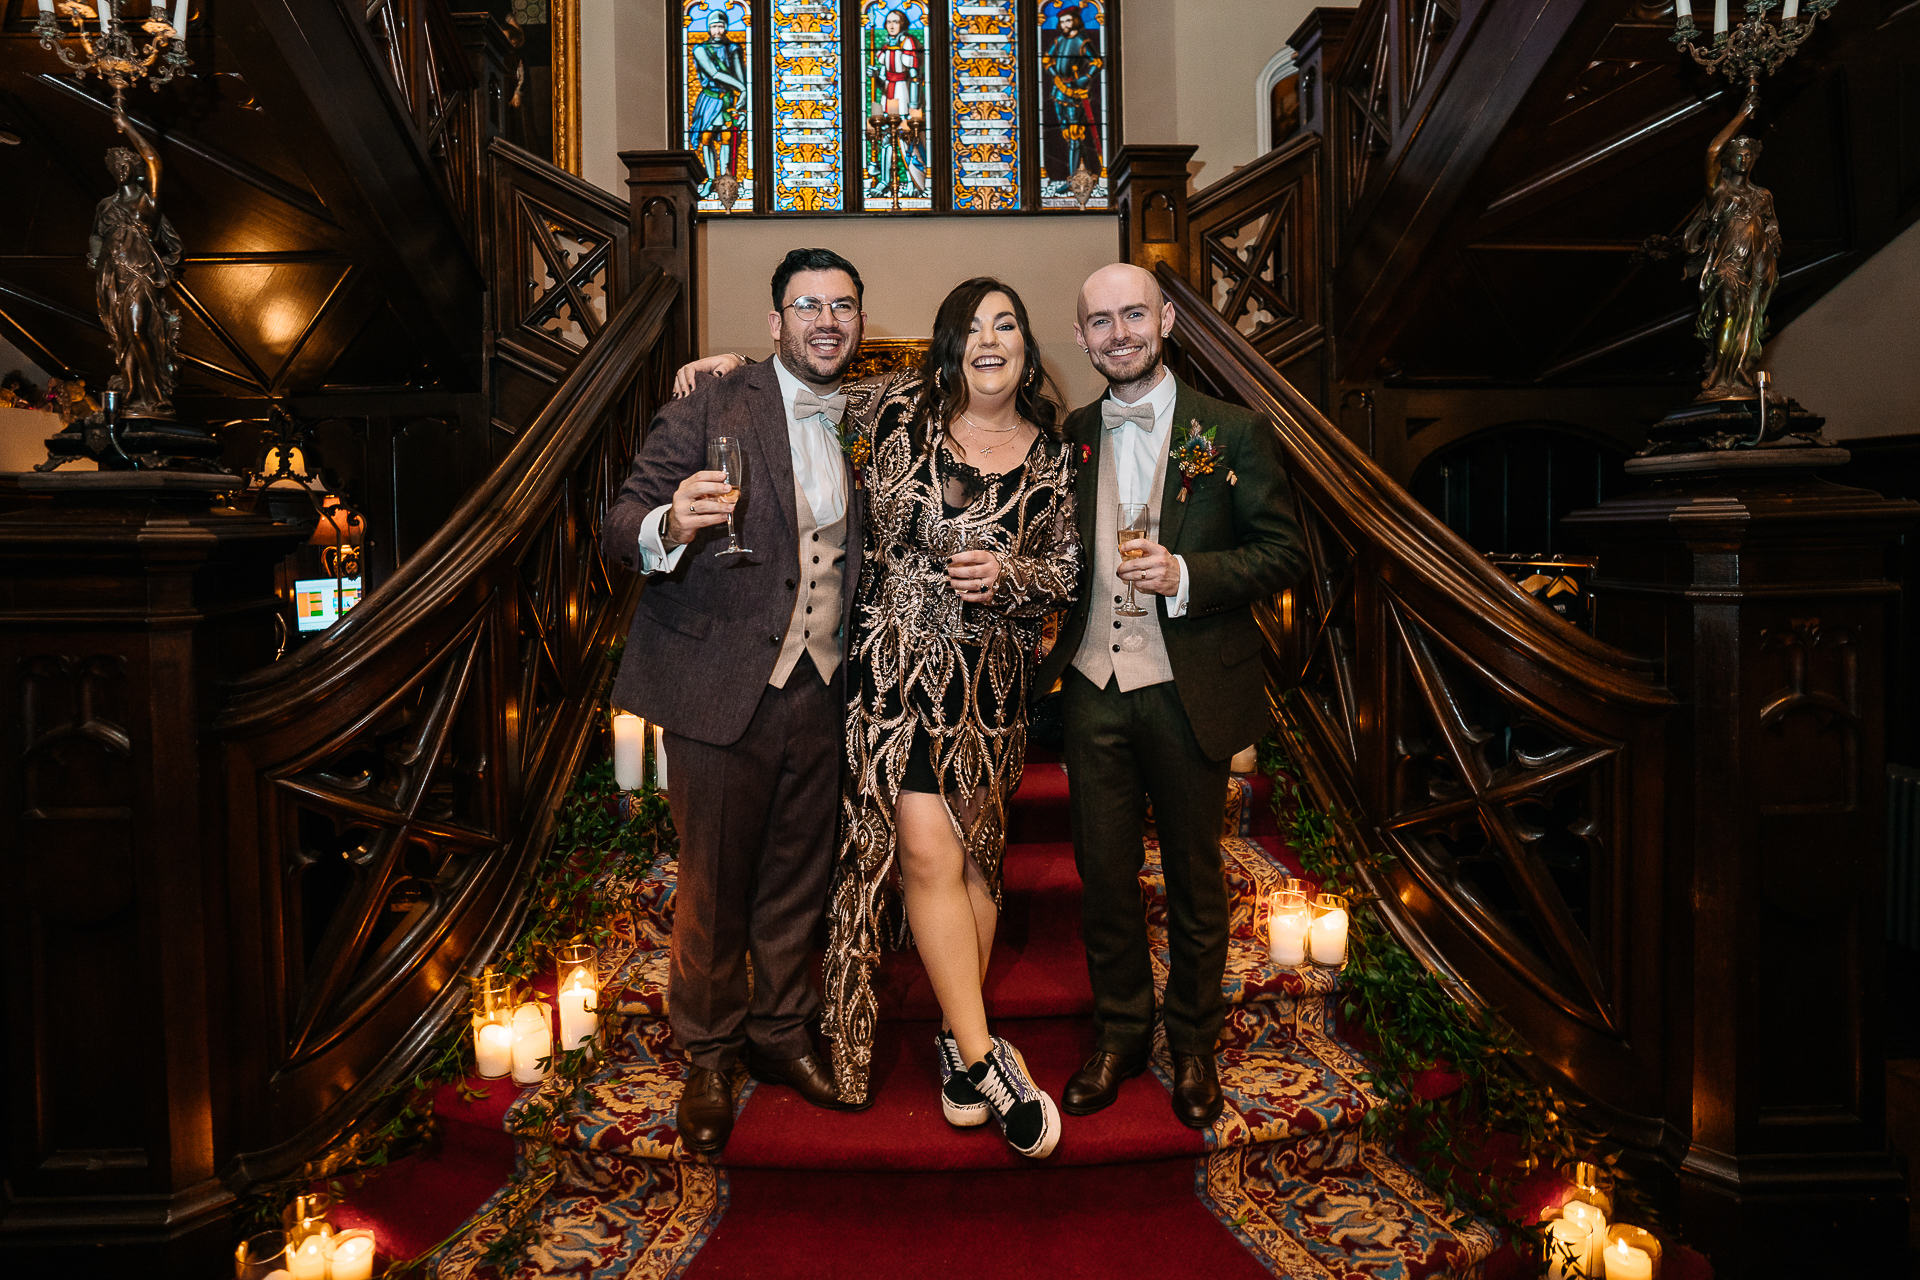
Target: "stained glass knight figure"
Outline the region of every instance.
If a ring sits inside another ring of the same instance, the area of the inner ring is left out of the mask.
[[[924,110],[920,90],[925,50],[910,29],[907,15],[900,9],[890,9],[885,16],[883,32],[873,35],[869,58],[869,75],[873,83],[874,111],[904,119]],[[901,147],[893,135],[884,133],[874,149],[872,179],[876,191],[888,190],[895,178],[903,178],[912,195],[926,194],[925,163],[918,140]]]
[[[1083,166],[1098,177],[1103,166],[1100,138],[1100,105],[1095,98],[1102,61],[1097,40],[1088,34],[1080,9],[1066,6],[1058,12],[1056,33],[1044,56],[1043,65],[1048,79],[1047,92],[1048,110],[1066,146],[1064,171],[1055,176],[1066,179]]]
[[[709,39],[694,46],[690,55],[700,88],[689,117],[689,139],[706,168],[708,178],[700,193],[704,199],[713,192],[713,180],[724,173],[737,176],[738,150],[749,92],[743,45],[729,38],[730,22],[725,10],[715,9],[708,18]]]

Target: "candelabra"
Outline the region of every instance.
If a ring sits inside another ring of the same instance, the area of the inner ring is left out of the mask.
[[[1751,91],[1756,88],[1760,75],[1774,73],[1806,41],[1819,19],[1828,15],[1838,0],[1808,0],[1802,17],[1800,0],[1785,0],[1779,23],[1769,22],[1767,15],[1776,5],[1776,0],[1748,0],[1745,6],[1747,21],[1729,28],[1729,0],[1715,0],[1714,26],[1709,47],[1703,48],[1697,42],[1702,34],[1694,24],[1691,0],[1678,0],[1676,7],[1676,30],[1670,38],[1711,73],[1726,75],[1735,85],[1745,82]]]
[[[183,42],[192,0],[175,0],[171,22],[166,18],[163,0],[156,0],[139,27],[149,37],[143,44],[130,29],[131,22],[116,12],[115,0],[100,0],[98,11],[76,0],[39,0],[39,17],[34,30],[44,48],[55,52],[64,65],[81,76],[98,75],[111,86],[117,111],[123,108],[124,90],[144,79],[156,86],[183,74],[191,62]],[[59,17],[64,16],[74,31],[70,37],[60,30]],[[86,23],[97,18],[97,29],[90,32]],[[119,0],[118,8],[124,12],[128,0]]]
[[[891,112],[875,112],[866,122],[865,135],[870,143],[885,144],[889,175],[888,185],[892,211],[899,211],[899,189],[902,171],[909,168],[907,157],[910,149],[918,144],[924,131],[924,113],[916,108],[902,115]]]

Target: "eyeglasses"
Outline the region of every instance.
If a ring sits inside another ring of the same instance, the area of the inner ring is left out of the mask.
[[[781,310],[791,310],[799,320],[810,323],[819,319],[823,311],[830,310],[835,319],[843,322],[852,321],[859,313],[859,306],[856,300],[843,298],[828,303],[818,298],[802,297],[782,307]]]

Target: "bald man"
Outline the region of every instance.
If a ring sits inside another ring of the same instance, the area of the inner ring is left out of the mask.
[[[1093,563],[1091,584],[1076,603],[1033,687],[1044,692],[1060,677],[1075,854],[1083,885],[1083,933],[1095,1002],[1095,1051],[1065,1087],[1061,1106],[1072,1115],[1091,1114],[1113,1103],[1122,1082],[1147,1066],[1155,1007],[1148,938],[1139,889],[1146,800],[1152,803],[1168,895],[1170,971],[1161,1014],[1174,1067],[1173,1111],[1182,1124],[1203,1129],[1218,1117],[1222,1103],[1214,1052],[1227,1008],[1222,988],[1230,913],[1219,847],[1230,758],[1271,727],[1261,660],[1263,645],[1250,605],[1293,584],[1306,564],[1276,437],[1261,417],[1195,392],[1166,370],[1161,353],[1175,315],[1151,274],[1117,263],[1088,278],[1079,299],[1075,336],[1109,386],[1108,395],[1070,415],[1066,429],[1082,450],[1076,493],[1080,535]],[[1148,537],[1116,545],[1120,503],[1146,504]],[[1128,585],[1145,609],[1127,613]]]

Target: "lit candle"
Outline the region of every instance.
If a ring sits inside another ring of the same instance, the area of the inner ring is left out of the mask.
[[[512,1078],[518,1084],[534,1084],[544,1079],[545,1071],[539,1060],[551,1057],[551,1025],[544,1005],[529,1002],[515,1010],[512,1026]]]
[[[668,788],[667,759],[664,749],[664,729],[656,724],[653,729],[655,766],[655,776],[654,783],[656,790],[665,793]]]
[[[1568,1202],[1562,1209],[1562,1219],[1577,1224],[1587,1233],[1586,1250],[1580,1261],[1583,1273],[1590,1280],[1599,1280],[1601,1268],[1601,1256],[1606,1244],[1607,1221],[1604,1213],[1592,1204],[1576,1200]]]
[[[1283,893],[1273,894],[1269,918],[1269,949],[1272,962],[1279,965],[1299,965],[1305,962],[1310,918],[1307,906],[1295,893],[1290,901],[1282,902]]]
[[[512,1069],[512,1055],[513,1037],[510,1028],[497,1021],[477,1018],[474,1023],[476,1044],[475,1049],[477,1073],[484,1078],[498,1078],[508,1075]]]
[[[328,1280],[371,1280],[375,1251],[375,1241],[372,1231],[355,1230],[340,1234],[333,1242]]]
[[[643,784],[643,763],[645,739],[645,723],[638,717],[626,712],[619,712],[613,718],[614,752],[614,774],[617,787],[622,791],[634,791]]]
[[[1729,24],[1728,13],[1728,0],[1715,0],[1714,24],[1713,31],[1716,35],[1727,33]]]
[[[1316,963],[1335,966],[1344,964],[1348,926],[1348,918],[1346,910],[1336,907],[1315,916],[1312,923],[1309,950]]]
[[[575,968],[558,994],[561,1048],[569,1051],[590,1044],[597,1032],[597,996],[591,976],[584,968]]]
[[[1548,1261],[1547,1280],[1586,1280],[1585,1263],[1588,1255],[1590,1232],[1582,1223],[1562,1217],[1554,1220],[1549,1224],[1546,1245],[1546,1256]]]
[[[184,39],[187,31],[189,18],[190,0],[176,0],[174,16],[172,25],[174,31],[179,38]]]
[[[328,1251],[329,1237],[321,1235],[314,1235],[303,1241],[293,1255],[291,1261],[292,1280],[326,1280],[328,1268]]]
[[[1623,1239],[1616,1239],[1604,1249],[1605,1265],[1605,1280],[1651,1280],[1652,1274],[1651,1256],[1646,1252],[1630,1245]]]

